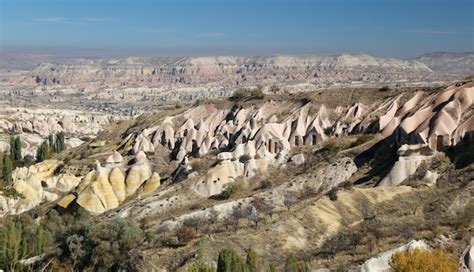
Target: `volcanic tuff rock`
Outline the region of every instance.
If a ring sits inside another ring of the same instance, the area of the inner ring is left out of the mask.
[[[86,137],[95,137],[99,132],[104,127],[115,121],[123,119],[120,117],[106,114],[69,110],[37,109],[17,107],[5,107],[0,109],[0,151],[7,152],[9,148],[10,134],[18,135],[22,143],[22,156],[30,155],[35,158],[37,148],[49,135],[64,132],[66,136],[65,144],[67,148],[77,147],[84,142],[79,138]]]
[[[47,171],[16,169],[18,191],[29,195],[22,205],[3,200],[4,212],[11,212],[27,210],[39,204],[45,199],[56,199],[58,195],[44,191],[36,176],[22,173],[41,173],[46,185],[63,193],[76,192],[78,204],[95,213],[99,213],[116,208],[126,199],[136,194],[144,196],[157,189],[161,183],[159,173],[154,173],[146,154],[163,156],[162,152],[168,153],[171,159],[179,163],[171,182],[179,182],[188,179],[192,180],[191,188],[202,198],[218,194],[229,184],[240,178],[248,178],[265,172],[270,167],[284,167],[292,148],[322,144],[329,137],[339,137],[352,134],[379,133],[383,141],[390,140],[397,144],[399,158],[392,170],[379,184],[393,186],[399,184],[415,172],[422,161],[429,160],[436,151],[443,151],[445,147],[472,139],[474,128],[472,107],[474,99],[474,83],[469,83],[462,86],[452,86],[438,92],[420,92],[389,97],[383,101],[367,105],[358,102],[352,105],[330,108],[308,102],[304,104],[273,101],[268,101],[259,106],[237,106],[230,109],[219,108],[212,104],[205,104],[194,107],[175,115],[166,116],[156,124],[125,136],[126,140],[132,143],[122,151],[136,154],[130,167],[124,165],[124,158],[116,151],[106,159],[104,164],[97,162],[96,167],[79,182],[76,178],[53,175],[54,167]],[[310,185],[316,190],[327,191],[349,178],[358,169],[351,158],[336,161],[326,167],[321,166],[316,178],[312,177]],[[211,151],[216,153],[216,163],[201,175],[194,172],[189,157],[206,157]],[[296,179],[292,187],[302,191],[301,183]]]
[[[100,162],[96,162],[96,168],[85,176],[81,184],[78,189],[78,194],[77,203],[86,209],[93,213],[101,213],[107,210],[114,209],[128,197],[132,195],[140,189],[140,194],[144,195],[152,192],[160,186],[160,176],[156,173],[151,174],[150,167],[146,156],[143,152],[139,152],[135,158],[135,163],[129,169],[126,175],[122,173],[121,166],[116,163],[123,160],[119,153],[114,152],[107,160],[108,162],[105,167],[100,166]],[[115,163],[111,164],[112,160]]]
[[[123,173],[124,166],[120,163],[124,160],[119,153],[115,152],[107,158],[105,167],[101,166],[100,162],[96,162],[96,168],[83,177],[77,177],[67,174],[54,174],[61,162],[54,160],[49,160],[27,167],[16,168],[13,174],[13,187],[18,192],[24,195],[24,198],[17,199],[0,196],[0,215],[20,213],[31,209],[43,202],[51,202],[57,200],[62,193],[72,193],[60,200],[60,205],[66,208],[75,198],[79,205],[93,213],[100,213],[117,207],[129,196],[133,194],[139,189],[142,196],[148,194],[160,187],[160,176],[156,173],[151,174],[148,162],[144,153],[140,152],[136,157],[136,162],[130,168],[127,174]]]
[[[348,107],[329,110],[323,105],[316,106],[310,103],[292,109],[288,115],[280,120],[276,116],[281,114],[281,107],[274,101],[265,102],[262,107],[256,109],[248,108],[234,108],[230,111],[217,109],[211,104],[198,106],[173,117],[168,117],[159,125],[145,129],[135,139],[134,152],[153,152],[156,146],[161,145],[168,149],[176,161],[182,161],[189,155],[204,156],[212,150],[232,149],[232,152],[223,152],[217,155],[218,162],[194,187],[197,192],[207,196],[220,193],[225,185],[238,177],[250,177],[259,171],[264,171],[268,166],[281,164],[292,147],[322,143],[328,137],[324,132],[328,127],[334,136],[367,133],[379,133],[385,138],[393,137],[399,146],[399,161],[395,165],[393,171],[382,181],[380,185],[397,185],[416,171],[421,162],[430,158],[432,151],[442,151],[444,147],[456,144],[464,139],[473,139],[474,117],[471,109],[474,102],[474,84],[470,83],[460,87],[452,86],[442,91],[434,93],[417,92],[400,106],[400,97],[389,98],[385,101],[368,106],[358,103]],[[182,119],[187,120],[175,130],[173,121]],[[329,115],[336,117],[330,121]]]
[[[191,173],[188,156],[202,157],[214,150],[228,150],[217,154],[217,163],[198,179],[193,186],[194,190],[201,195],[208,196],[220,193],[227,184],[240,177],[249,178],[261,172],[265,172],[270,165],[277,166],[287,161],[286,157],[292,147],[322,144],[328,137],[327,132],[331,131],[331,136],[338,136],[366,133],[380,133],[384,139],[393,138],[399,147],[399,160],[392,171],[381,181],[380,185],[397,185],[415,172],[421,161],[428,160],[434,151],[441,151],[447,146],[454,145],[463,140],[472,138],[474,128],[472,108],[474,97],[474,84],[470,83],[459,87],[452,86],[442,91],[433,93],[417,92],[401,104],[402,96],[390,97],[380,103],[365,105],[359,102],[348,106],[329,109],[323,105],[316,105],[310,102],[305,104],[282,104],[276,101],[268,101],[259,107],[235,107],[231,109],[220,109],[212,104],[204,104],[187,110],[177,115],[167,116],[159,123],[127,136],[127,139],[133,139],[132,153],[136,154],[134,163],[126,174],[116,169],[122,169],[123,158],[116,152],[106,160],[104,168],[98,163],[95,170],[85,177],[79,187],[78,203],[95,212],[101,212],[118,206],[125,198],[134,194],[141,186],[146,185],[141,194],[159,186],[157,175],[153,175],[145,153],[151,154],[163,149],[169,153],[172,159],[182,163],[181,180]]]
[[[24,196],[24,198],[8,198],[0,194],[0,215],[20,213],[31,209],[43,202],[50,202],[54,201],[59,197],[57,193],[60,192],[67,192],[71,190],[80,183],[81,179],[71,175],[65,174],[54,175],[54,172],[60,164],[60,162],[55,160],[49,160],[27,167],[16,168],[13,174],[13,187],[16,191]]]

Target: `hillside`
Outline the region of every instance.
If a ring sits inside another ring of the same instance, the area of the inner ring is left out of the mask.
[[[421,238],[431,248],[443,248],[459,260],[469,244],[474,225],[472,214],[473,197],[474,82],[465,81],[441,88],[424,87],[335,89],[295,94],[264,95],[259,88],[237,92],[228,99],[199,101],[144,114],[132,120],[113,120],[93,138],[76,147],[51,155],[50,159],[13,170],[13,182],[0,194],[0,214],[7,220],[16,214],[30,214],[55,237],[62,251],[46,251],[27,261],[34,267],[48,270],[111,267],[140,271],[183,270],[203,259],[210,264],[216,263],[216,257],[224,248],[232,248],[242,256],[250,246],[264,259],[265,267],[274,264],[281,270],[289,253],[313,269],[376,271],[383,264],[365,262],[381,253]],[[107,221],[126,219],[133,227],[126,225],[103,232]],[[98,263],[85,261],[108,252],[117,252],[116,257]],[[130,239],[121,246],[109,243],[108,235],[118,241],[122,229]],[[76,255],[89,238],[94,248],[85,255]],[[133,233],[142,233],[141,239],[131,239]],[[82,218],[77,213],[89,214]],[[71,244],[80,248],[73,251]],[[65,227],[52,228],[51,224]]]

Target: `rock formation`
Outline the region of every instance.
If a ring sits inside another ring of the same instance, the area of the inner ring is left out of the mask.
[[[80,182],[80,178],[70,175],[64,174],[54,175],[54,172],[60,164],[60,162],[55,160],[48,160],[28,167],[21,167],[16,169],[13,173],[13,188],[24,197],[22,198],[7,198],[0,194],[0,215],[21,213],[30,209],[38,205],[43,202],[50,202],[54,201],[59,197],[58,192],[68,192],[77,186]]]
[[[115,208],[127,198],[137,192],[139,188],[143,187],[139,192],[144,195],[151,193],[160,186],[160,176],[156,173],[151,174],[150,167],[146,156],[143,152],[139,152],[135,158],[135,163],[131,166],[126,175],[122,172],[123,167],[120,164],[123,160],[122,156],[116,152],[107,158],[105,167],[101,166],[100,162],[96,162],[96,168],[84,177],[78,192],[77,203],[91,212],[97,214]]]

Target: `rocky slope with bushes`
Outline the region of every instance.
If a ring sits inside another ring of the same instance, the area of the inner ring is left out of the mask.
[[[449,264],[454,258],[456,267],[472,265],[469,242],[473,229],[473,200],[474,82],[464,81],[440,88],[362,88],[333,90],[294,94],[264,95],[260,89],[243,89],[227,100],[207,100],[144,114],[134,119],[111,123],[93,139],[73,148],[51,154],[50,159],[38,163],[19,165],[13,170],[11,182],[6,182],[0,195],[0,213],[12,232],[28,215],[35,218],[35,231],[50,235],[61,250],[52,250],[53,246],[43,241],[32,253],[14,256],[3,254],[0,263],[16,268],[26,266],[53,271],[59,269],[125,269],[141,271],[177,270],[208,271],[227,265],[241,267],[245,255],[251,271],[281,270],[294,271],[349,269],[371,271],[387,266],[393,251],[414,239],[423,240],[426,251],[441,249]],[[379,260],[377,254],[388,252]]]

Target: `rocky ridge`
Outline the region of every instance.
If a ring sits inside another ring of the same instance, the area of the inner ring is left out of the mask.
[[[433,78],[433,71],[421,62],[377,58],[363,54],[344,54],[331,56],[283,56],[255,57],[195,57],[191,58],[149,57],[133,57],[122,59],[109,59],[85,61],[62,64],[42,63],[27,75],[12,78],[11,82],[16,84],[77,86],[92,87],[105,86],[112,87],[140,85],[149,87],[158,86],[169,86],[174,88],[190,86],[217,89],[218,86],[226,88],[237,88],[241,86],[260,84],[264,85],[281,83],[304,82],[309,82],[316,86],[322,87],[347,83],[374,83],[388,81],[421,81],[426,79]]]

